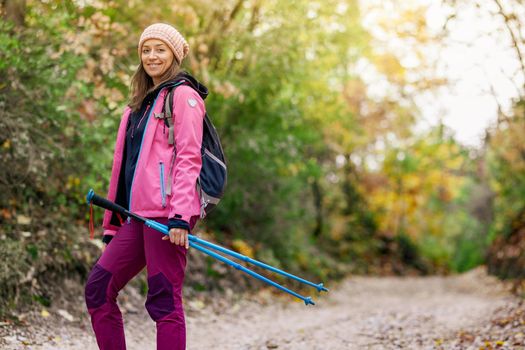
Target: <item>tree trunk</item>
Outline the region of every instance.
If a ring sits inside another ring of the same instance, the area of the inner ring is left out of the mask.
[[[316,178],[312,184],[312,189],[315,209],[316,211],[316,223],[315,228],[313,232],[313,236],[317,238],[321,235],[322,231],[323,222],[322,203],[322,194],[321,189],[319,183]]]
[[[1,4],[2,6],[2,16],[4,19],[12,21],[18,27],[23,27],[25,24],[26,0],[2,0]]]

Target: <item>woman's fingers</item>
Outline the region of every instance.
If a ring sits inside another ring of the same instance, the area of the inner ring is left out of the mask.
[[[187,249],[189,248],[189,244],[188,231],[183,229],[174,228],[169,231],[169,236],[165,236],[161,239],[165,240],[170,239],[170,242],[177,245],[183,246]]]

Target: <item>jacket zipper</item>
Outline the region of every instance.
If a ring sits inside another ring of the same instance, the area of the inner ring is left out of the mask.
[[[150,107],[150,103],[148,103],[148,104],[145,111],[138,122],[136,126],[134,125],[132,125],[132,130],[131,137],[133,140],[134,136],[134,135],[137,129],[139,129],[142,122],[144,118],[148,113]]]
[[[162,201],[162,206],[163,208],[166,207],[166,195],[164,177],[164,165],[162,161],[159,162],[160,181],[160,185]]]
[[[140,148],[139,149],[139,153],[137,158],[137,162],[133,173],[131,185],[130,192],[128,207],[131,212],[132,210],[131,203],[132,205],[133,188],[136,171],[138,167],[137,165],[139,164],[140,158],[142,151],[142,147],[147,131],[148,124],[151,114],[151,113],[154,109],[154,107],[158,98],[160,94],[160,91],[159,93],[156,97],[151,105],[151,108],[148,108],[146,113],[143,115],[148,115],[145,122],[146,123],[144,131],[142,135]]]

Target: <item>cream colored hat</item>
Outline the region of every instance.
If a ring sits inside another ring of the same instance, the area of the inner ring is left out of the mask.
[[[149,39],[157,39],[161,40],[166,43],[173,53],[179,65],[181,64],[183,59],[185,58],[189,51],[189,46],[184,38],[175,28],[168,24],[160,23],[156,23],[147,27],[143,32],[140,38],[138,46],[138,51],[139,57],[141,56],[142,46],[145,41]]]

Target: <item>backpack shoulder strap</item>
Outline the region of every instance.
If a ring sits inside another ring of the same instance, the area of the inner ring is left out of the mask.
[[[173,115],[172,111],[173,101],[173,96],[175,88],[176,87],[172,87],[169,91],[165,99],[164,110],[165,115],[164,113],[165,122],[167,123],[168,127],[168,141],[169,145],[174,145],[174,136]]]

